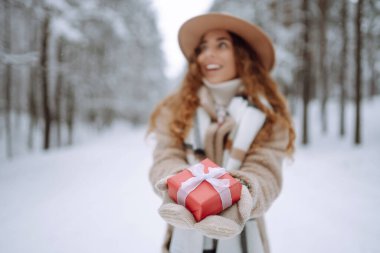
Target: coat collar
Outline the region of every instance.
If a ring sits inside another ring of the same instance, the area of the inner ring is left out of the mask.
[[[200,100],[200,106],[204,108],[205,110],[210,116],[213,121],[218,119],[217,118],[216,109],[214,101],[211,93],[207,87],[203,86],[202,85],[198,92],[199,102]],[[246,97],[246,91],[244,85],[240,85],[238,89],[236,91],[235,96],[239,96]],[[265,106],[272,111],[273,109],[269,102],[264,96],[260,96],[259,98],[261,102]]]

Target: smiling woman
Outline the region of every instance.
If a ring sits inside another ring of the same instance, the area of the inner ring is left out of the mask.
[[[206,253],[242,252],[269,253],[269,245],[265,229],[264,215],[280,192],[282,184],[282,162],[284,158],[292,156],[295,136],[291,118],[285,100],[269,73],[273,67],[275,56],[272,42],[259,27],[229,14],[210,13],[195,17],[185,22],[181,27],[178,35],[180,47],[188,62],[188,70],[180,88],[160,103],[156,108],[151,117],[149,133],[153,132],[156,136],[157,144],[153,154],[154,159],[149,176],[155,191],[163,200],[159,212],[162,218],[169,224],[162,252],[187,253]],[[209,216],[197,222],[188,209],[190,204],[185,201],[183,206],[175,203],[168,197],[167,178],[201,161],[206,158],[210,159],[219,166],[224,168],[243,185],[239,201],[218,214]]]

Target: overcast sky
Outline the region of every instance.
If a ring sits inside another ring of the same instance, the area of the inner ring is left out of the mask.
[[[183,0],[179,1],[167,0],[153,0],[153,5],[158,11],[158,22],[159,28],[162,32],[163,42],[162,46],[166,57],[167,63],[166,73],[171,78],[179,74],[185,64],[185,60],[178,45],[177,38],[178,30],[182,23],[194,16],[205,13],[209,8],[213,1],[211,0]]]

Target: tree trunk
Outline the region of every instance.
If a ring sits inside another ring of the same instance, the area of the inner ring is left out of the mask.
[[[72,85],[68,85],[66,92],[66,123],[68,130],[68,144],[71,145],[73,144],[73,134],[74,128],[75,108],[75,94]]]
[[[6,138],[5,142],[6,148],[6,154],[7,158],[11,159],[13,155],[12,138],[12,126],[11,121],[12,115],[12,91],[11,93],[12,85],[12,68],[11,63],[7,62],[5,68],[4,79],[5,89],[4,87],[5,95],[5,126]],[[11,23],[11,5],[10,0],[4,0],[4,29],[5,33],[4,38],[4,48],[5,52],[9,54],[12,52],[11,43],[11,34],[12,30]]]
[[[36,68],[37,67],[33,66],[30,69],[30,75],[28,96],[28,100],[29,120],[28,143],[28,149],[32,151],[34,144],[34,130],[38,120],[37,105],[36,97],[37,83]]]
[[[367,38],[368,42],[368,47],[367,45],[368,53],[368,64],[370,68],[370,72],[369,89],[369,97],[372,99],[377,93],[376,84],[376,80],[378,80],[377,76],[376,67],[375,69],[376,63],[376,58],[375,60],[376,52],[375,44],[374,40],[373,35],[374,34],[370,33]]]
[[[372,99],[376,94],[377,93],[376,88],[376,79],[377,81],[376,74],[376,58],[375,60],[376,54],[376,42],[374,36],[375,31],[373,31],[373,27],[375,27],[375,19],[371,19],[369,26],[368,24],[368,29],[366,32],[366,44],[365,48],[367,49],[367,56],[370,75],[369,86],[368,94],[370,99]]]
[[[362,45],[361,26],[362,10],[363,0],[358,0],[357,5],[357,10],[355,23],[356,45],[355,55],[356,69],[356,74],[355,72],[356,78],[355,82],[356,86],[356,98],[355,100],[356,104],[356,108],[355,131],[355,144],[357,145],[361,143],[361,85],[362,87],[361,80],[361,49]]]
[[[48,51],[49,46],[50,28],[50,18],[47,13],[43,21],[42,36],[41,54],[40,59],[41,70],[42,86],[42,101],[44,121],[45,127],[44,132],[43,149],[48,150],[50,146],[50,137],[51,119],[51,115],[49,103],[49,83],[48,85],[49,80],[48,75],[49,77],[48,61],[49,49]]]
[[[58,42],[57,50],[57,54],[58,70],[56,87],[55,94],[55,117],[57,129],[57,147],[61,146],[61,129],[62,115],[61,110],[62,96],[63,76],[62,72],[63,54],[63,41],[61,37]]]
[[[347,1],[342,1],[341,17],[341,21],[342,43],[342,48],[341,55],[340,70],[339,79],[341,92],[340,93],[340,122],[339,133],[342,138],[345,134],[345,112],[346,90],[346,84],[347,62],[347,48],[348,42],[347,44],[348,39],[347,30]]]
[[[328,92],[328,85],[326,65],[326,49],[327,45],[326,32],[327,17],[328,1],[326,0],[319,0],[318,4],[319,6],[320,12],[319,35],[319,51],[320,55],[319,60],[320,80],[322,88],[321,114],[322,130],[323,134],[327,132],[327,111],[326,109],[329,90]]]
[[[303,74],[302,78],[303,84],[303,125],[302,144],[308,144],[309,140],[308,135],[308,107],[310,95],[310,91],[311,73],[310,74],[311,66],[311,60],[309,40],[309,1],[307,0],[303,0],[302,4],[303,22],[304,26],[303,37]]]
[[[271,14],[273,23],[277,23],[278,21],[278,5],[281,3],[276,0],[271,0],[270,5],[269,3],[269,7],[272,13]]]
[[[27,146],[30,151],[34,148],[34,133],[37,126],[38,120],[38,100],[37,96],[40,93],[36,92],[40,90],[38,85],[40,82],[39,72],[39,68],[38,63],[32,63],[29,67],[29,78],[28,95],[27,100],[28,98],[28,104],[29,122],[28,135]],[[29,10],[28,15],[28,19],[31,20],[29,24],[30,33],[29,36],[30,41],[29,43],[30,47],[29,47],[31,51],[38,51],[39,36],[40,28],[39,23],[34,21],[34,14],[32,10]],[[34,0],[30,2],[33,4],[37,4]]]

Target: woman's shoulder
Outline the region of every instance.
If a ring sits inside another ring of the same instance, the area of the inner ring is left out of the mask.
[[[157,125],[164,124],[166,121],[166,123],[172,118],[173,112],[173,108],[167,104],[162,104],[158,110],[157,113],[157,118],[156,116],[157,121]]]
[[[168,126],[173,114],[173,106],[170,104],[173,104],[172,99],[173,101],[173,95],[169,95],[160,101],[154,108],[150,117],[149,128],[150,128],[149,132],[156,132],[161,131],[166,128],[168,128]]]
[[[170,94],[161,100],[156,107],[156,110],[158,114],[163,115],[171,113],[174,111],[175,105],[177,103],[178,99],[178,93],[173,93],[171,94]]]

